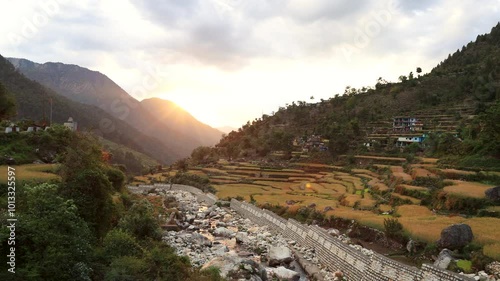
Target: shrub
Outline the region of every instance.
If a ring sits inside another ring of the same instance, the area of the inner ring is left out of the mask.
[[[385,219],[384,220],[384,227],[387,237],[398,240],[402,238],[403,236],[403,227],[401,223],[396,219],[391,218],[387,218]]]
[[[135,238],[128,233],[120,229],[114,229],[108,232],[103,242],[104,254],[110,259],[118,257],[127,256],[139,256],[142,254],[142,250],[138,243],[136,242]]]

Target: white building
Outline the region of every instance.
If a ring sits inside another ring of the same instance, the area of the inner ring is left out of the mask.
[[[68,128],[73,131],[77,131],[77,122],[74,121],[72,117],[69,117],[68,121],[64,123],[64,126]]]

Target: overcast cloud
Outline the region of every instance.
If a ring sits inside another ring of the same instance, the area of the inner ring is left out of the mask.
[[[157,1],[97,0],[77,2],[66,0],[36,0],[16,1],[2,0],[0,55],[12,57],[20,57],[39,62],[56,61],[78,65],[102,72],[139,99],[156,96],[171,100],[184,107],[201,120],[215,126],[230,125],[235,127],[296,100],[308,100],[311,95],[326,99],[342,91],[347,84],[356,87],[374,84],[379,76],[395,81],[400,74],[407,74],[418,66],[426,72],[457,49],[475,39],[477,35],[487,33],[500,19],[500,0],[424,1],[314,0],[187,0]],[[153,68],[159,84],[147,93],[134,91]]]

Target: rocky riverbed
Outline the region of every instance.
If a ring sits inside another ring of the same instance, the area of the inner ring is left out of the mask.
[[[176,249],[178,254],[188,256],[194,266],[205,268],[216,266],[221,270],[221,274],[230,280],[271,280],[276,277],[282,280],[299,280],[304,281],[309,279],[297,260],[298,256],[293,253],[297,250],[303,258],[301,262],[309,262],[320,266],[313,250],[298,246],[295,242],[278,235],[271,233],[267,226],[259,226],[253,223],[248,219],[244,219],[234,211],[227,207],[208,206],[203,203],[198,203],[192,194],[182,191],[166,191],[164,196],[175,197],[181,215],[177,222],[181,230],[177,231],[165,231],[163,240]],[[317,266],[316,276],[323,280],[342,280],[334,273]],[[339,277],[341,272],[336,272]]]
[[[176,224],[179,229],[164,232],[163,240],[176,249],[179,255],[188,256],[194,266],[198,266],[203,268],[216,267],[220,269],[222,275],[229,280],[272,280],[276,278],[283,280],[309,280],[308,275],[304,271],[301,264],[307,268],[309,274],[313,274],[317,280],[343,280],[341,269],[336,272],[332,272],[320,264],[313,249],[300,246],[294,241],[285,238],[279,234],[272,233],[267,226],[260,226],[247,219],[245,219],[228,207],[209,206],[204,203],[198,203],[195,197],[190,193],[178,190],[160,191],[156,194],[176,200],[177,206]],[[371,255],[373,252],[358,245],[350,244],[349,236],[341,235],[334,229],[330,229],[329,233],[348,245],[361,251],[366,255]],[[483,274],[469,275],[477,280],[496,280],[491,276],[487,276]]]

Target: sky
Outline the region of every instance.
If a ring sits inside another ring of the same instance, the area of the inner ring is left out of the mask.
[[[356,87],[373,86],[379,76],[391,82],[420,66],[425,74],[451,53],[476,38],[478,34],[488,33],[500,19],[500,0],[424,0],[420,1],[404,0],[193,0],[95,0],[81,1],[59,0],[0,0],[0,36],[0,54],[6,57],[25,58],[39,63],[56,62],[79,65],[105,74],[138,100],[155,97],[171,100],[184,108],[201,121],[215,127],[229,126],[237,128],[248,121],[273,112],[293,101],[315,102],[343,93],[346,86]]]

